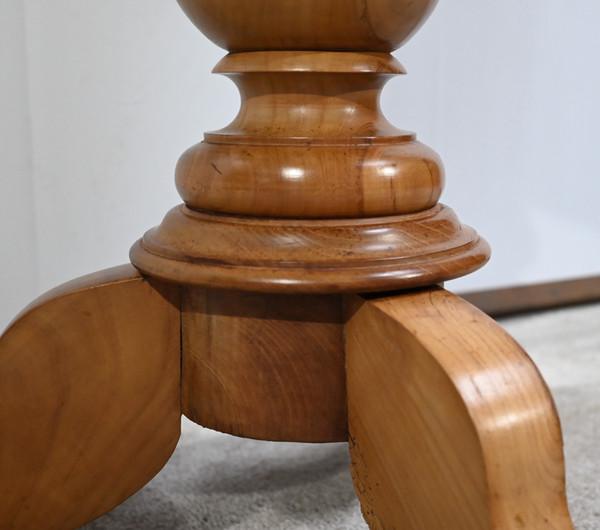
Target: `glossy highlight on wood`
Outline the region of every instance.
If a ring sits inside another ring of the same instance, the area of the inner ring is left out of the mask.
[[[505,529],[572,529],[565,493],[565,478],[560,427],[551,395],[535,366],[517,344],[493,320],[471,305],[443,289],[433,288],[392,297],[350,298],[347,303],[346,360],[350,447],[353,477],[364,515],[372,529],[400,528],[408,530],[442,528],[466,530]]]
[[[188,15],[207,35],[232,51],[213,70],[232,79],[241,93],[241,107],[232,123],[220,130],[206,133],[203,141],[185,150],[176,167],[176,187],[186,206],[171,210],[159,227],[146,233],[129,254],[133,264],[143,273],[178,283],[234,289],[301,293],[390,290],[442,282],[474,271],[489,259],[489,247],[472,229],[463,226],[449,209],[438,205],[445,181],[443,165],[437,153],[417,140],[415,134],[395,127],[383,117],[379,104],[381,90],[392,76],[405,73],[401,64],[387,52],[401,44],[426,17],[436,2],[395,0],[340,2],[292,1],[270,2],[259,2],[188,0],[180,2]],[[337,46],[320,40],[319,33],[323,29],[338,42]],[[336,24],[344,28],[348,46],[336,34]],[[259,45],[250,33],[256,31],[267,39]],[[281,30],[284,46],[273,44]],[[268,17],[279,12],[277,25]],[[243,20],[245,31],[235,25]],[[388,37],[379,39],[379,29]],[[443,229],[432,227],[438,220]],[[291,16],[293,28],[286,27]]]
[[[231,77],[240,90],[242,100],[239,114],[227,128],[205,135],[205,140],[186,151],[179,161],[176,172],[176,184],[181,197],[190,208],[227,214],[279,218],[340,218],[393,215],[423,210],[435,205],[441,193],[444,176],[441,160],[434,151],[414,139],[414,134],[396,129],[382,116],[379,107],[379,93],[391,76],[404,71],[390,55],[340,52],[250,52],[230,54],[216,66],[215,71]]]
[[[78,527],[110,510],[136,492],[161,469],[173,452],[180,433],[180,351],[177,288],[169,285],[160,286],[142,278],[133,267],[127,265],[90,276],[56,289],[34,303],[13,322],[0,339],[0,527],[4,530],[62,530]]]
[[[392,51],[401,46],[419,27],[429,15],[437,3],[437,0],[283,0],[178,0],[179,4],[196,26],[216,44],[230,51],[297,49],[302,50]]]
[[[208,37],[231,52],[214,69],[234,80],[241,93],[241,111],[228,127],[211,132],[182,155],[176,169],[176,184],[185,203],[170,210],[159,227],[149,230],[131,249],[132,266],[105,271],[53,290],[29,306],[0,337],[0,529],[72,530],[97,517],[140,489],[166,462],[178,441],[181,413],[201,425],[236,435],[267,440],[322,442],[349,440],[352,476],[365,518],[371,529],[457,530],[572,529],[566,501],[560,426],[549,391],[529,358],[497,324],[465,301],[434,285],[481,268],[491,254],[487,243],[439,201],[445,180],[441,159],[412,133],[392,126],[379,111],[379,95],[387,80],[405,70],[389,53],[408,39],[434,8],[436,0],[178,0],[189,17]]]
[[[255,291],[289,293],[293,292],[318,293],[383,291],[431,284],[455,278],[477,269],[488,260],[489,246],[475,231],[461,224],[451,209],[440,204],[430,209],[416,214],[390,217],[335,220],[282,220],[213,215],[178,206],[169,212],[160,226],[148,232],[130,251],[132,262],[146,274],[168,281],[214,288],[233,288]]]

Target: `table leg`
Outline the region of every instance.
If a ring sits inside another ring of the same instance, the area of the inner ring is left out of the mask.
[[[350,446],[353,478],[366,520],[375,529],[465,529],[572,528],[566,501],[561,431],[551,395],[532,361],[507,333],[490,318],[463,300],[439,287],[387,297],[351,297],[347,298],[346,359]]]
[[[31,305],[10,326],[0,340],[0,529],[65,529],[76,528],[108,511],[138,490],[160,470],[175,448],[180,430],[180,348],[178,288],[147,281],[130,266],[124,266],[75,281],[49,293]]]

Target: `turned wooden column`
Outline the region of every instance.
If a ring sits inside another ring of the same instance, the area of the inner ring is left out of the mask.
[[[388,53],[401,46],[428,16],[436,2],[431,0],[338,1],[266,1],[180,0],[180,4],[195,24],[212,40],[230,52],[213,70],[232,78],[241,92],[241,109],[232,123],[219,131],[204,134],[204,140],[184,152],[176,168],[176,185],[185,204],[170,211],[160,226],[148,232],[131,250],[132,263],[145,274],[186,285],[273,292],[314,292],[319,293],[381,291],[439,283],[474,271],[489,258],[489,246],[471,229],[462,225],[450,209],[438,203],[444,183],[443,163],[434,151],[418,141],[414,133],[398,129],[387,121],[378,107],[381,89],[392,76],[405,73],[401,64]]]
[[[185,203],[169,211],[161,225],[149,231],[131,248],[131,262],[145,275],[182,285],[182,412],[201,425],[240,436],[272,440],[324,442],[347,440],[346,374],[344,353],[345,293],[387,291],[437,284],[468,273],[487,262],[490,247],[471,228],[462,225],[451,209],[438,202],[444,185],[444,169],[438,154],[417,140],[415,133],[396,128],[385,119],[379,107],[380,92],[390,78],[406,71],[389,52],[400,46],[426,18],[436,2],[379,1],[325,2],[316,0],[263,2],[208,0],[179,1],[191,20],[212,40],[230,51],[213,70],[234,80],[241,94],[241,108],[232,123],[220,130],[204,134],[204,140],[184,152],[175,168],[176,186]]]

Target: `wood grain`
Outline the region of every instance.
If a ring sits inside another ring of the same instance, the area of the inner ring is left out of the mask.
[[[325,2],[320,0],[219,0],[178,0],[182,8],[195,25],[216,44],[231,51],[277,49],[320,50],[324,49],[392,51],[404,43],[423,22],[437,4],[437,0],[329,0]]]
[[[183,410],[185,415],[201,425],[225,432],[246,437],[270,440],[318,442],[347,440],[347,431],[341,299],[337,296],[275,295],[189,288],[183,290]]]
[[[241,94],[240,113],[226,128],[204,134],[204,140],[184,151],[176,167],[176,186],[186,205],[169,212],[159,227],[149,231],[131,248],[131,261],[143,273],[166,280],[205,287],[291,293],[326,293],[392,290],[440,283],[476,270],[489,259],[489,247],[473,230],[461,224],[451,210],[438,204],[444,185],[444,169],[438,154],[417,140],[415,134],[392,125],[382,114],[379,103],[382,88],[392,76],[404,73],[402,65],[387,52],[403,42],[427,16],[436,3],[429,0],[276,1],[244,2],[237,0],[180,0],[183,9],[208,37],[233,50],[214,69],[234,80]]]
[[[264,52],[232,53],[218,64],[215,71],[229,76],[239,87],[242,107],[233,122],[222,130],[205,135],[205,141],[187,150],[180,159],[176,172],[177,189],[188,207],[207,211],[251,216],[285,218],[340,218],[391,215],[418,211],[434,206],[441,193],[444,176],[441,160],[434,151],[416,140],[414,134],[394,128],[383,116],[379,107],[379,96],[384,85],[392,76],[403,72],[403,67],[389,54],[337,52]]]
[[[130,256],[133,264],[150,276],[185,284],[209,287],[281,293],[311,293],[364,292],[407,288],[443,282],[476,270],[486,263],[490,254],[489,246],[475,231],[461,224],[450,208],[439,205],[418,214],[355,220],[292,220],[249,218],[209,214],[178,206],[169,212],[160,226],[148,232],[131,249]]]
[[[160,470],[175,448],[180,431],[180,355],[178,297],[177,288],[146,281],[131,266],[127,265],[85,278],[55,290],[34,303],[14,321],[0,340],[0,529],[65,529],[76,528],[108,511],[138,490]]]
[[[441,289],[428,289],[388,298],[349,297],[347,306],[349,321],[346,327],[346,356],[349,423],[353,478],[365,517],[372,528],[433,529],[459,528],[465,530],[536,528],[572,529],[565,497],[564,467],[560,426],[549,391],[532,362],[513,340],[487,316],[463,300]]]
[[[436,0],[178,0],[192,21],[212,40],[232,52],[214,70],[231,77],[241,91],[241,109],[233,122],[184,152],[176,169],[176,184],[185,204],[170,211],[160,226],[146,233],[131,249],[132,264],[154,280],[146,280],[129,267],[108,271],[62,287],[34,303],[13,322],[0,341],[0,528],[70,530],[110,510],[145,484],[164,464],[177,444],[181,411],[201,425],[229,433],[259,439],[320,442],[350,439],[353,478],[367,522],[373,529],[453,529],[572,528],[565,499],[561,432],[550,394],[530,359],[492,320],[462,300],[438,288],[379,298],[338,293],[406,289],[443,282],[474,271],[489,259],[488,244],[438,201],[444,185],[444,170],[438,154],[386,120],[379,107],[380,92],[389,78],[405,70],[389,53],[407,40],[432,11]]]

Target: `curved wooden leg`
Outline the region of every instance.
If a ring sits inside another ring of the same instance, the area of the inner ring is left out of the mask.
[[[550,393],[533,363],[518,345],[490,318],[463,300],[442,289],[434,288],[387,298],[350,297],[347,301],[346,353],[350,443],[353,478],[365,517],[371,528],[394,529],[510,529],[573,528],[566,503],[561,431]]]
[[[33,304],[13,322],[0,340],[0,529],[64,529],[76,528],[106,512],[134,493],[159,471],[174,450],[180,431],[180,348],[177,288],[147,283],[130,265],[86,277],[50,292]]]

